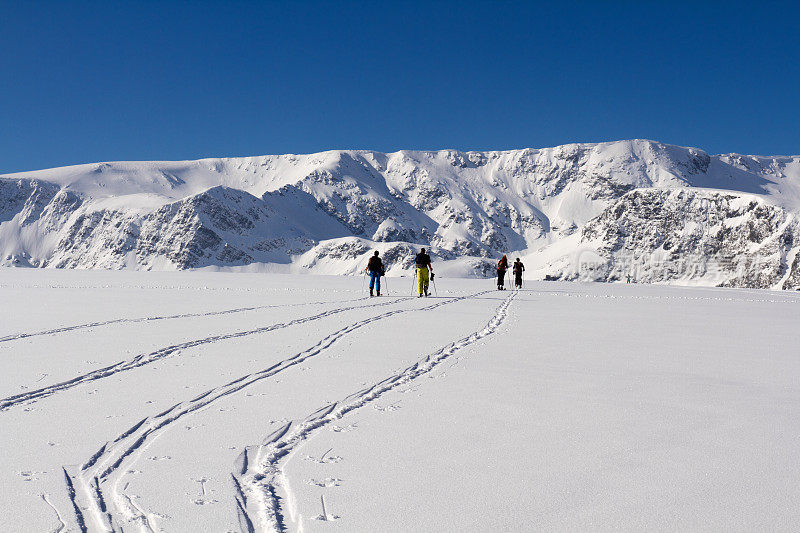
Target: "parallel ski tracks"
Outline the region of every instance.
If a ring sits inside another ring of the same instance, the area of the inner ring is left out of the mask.
[[[65,381],[60,382],[37,389],[0,399],[0,411],[2,411],[64,391],[85,383],[109,377],[121,372],[137,368],[152,363],[181,351],[198,346],[277,330],[326,318],[344,312],[359,309],[369,309],[394,304],[411,298],[398,299],[365,306],[357,305],[338,308],[285,322],[243,331],[206,337],[164,347],[148,353],[138,355],[132,359],[120,362],[88,372]]]
[[[308,302],[285,304],[275,304],[237,308],[203,313],[192,313],[158,316],[127,318],[122,318],[88,323],[33,332],[8,335],[0,337],[0,343],[40,336],[51,335],[84,329],[101,327],[110,325],[132,323],[150,322],[189,318],[207,317],[261,310],[267,309],[330,304],[330,301],[319,301],[315,302]],[[368,296],[344,301],[337,303],[342,303],[367,300]]]
[[[366,388],[358,391],[339,401],[321,408],[302,420],[290,422],[267,437],[263,444],[246,447],[236,462],[236,470],[231,474],[240,526],[245,523],[244,531],[285,531],[286,525],[278,492],[289,494],[288,484],[280,464],[281,460],[288,457],[295,449],[322,427],[377,399],[386,393],[427,373],[457,352],[496,332],[508,316],[508,309],[517,294],[516,290],[506,298],[485,327],[443,347],[419,360],[404,370]]]
[[[81,466],[64,469],[69,496],[73,504],[76,519],[82,530],[117,531],[122,529],[124,522],[138,523],[143,530],[152,529],[152,517],[132,504],[132,500],[117,488],[112,476],[128,460],[137,457],[151,440],[178,420],[209,405],[218,400],[237,393],[255,383],[278,374],[323,352],[344,336],[367,325],[404,313],[429,310],[481,295],[492,291],[484,291],[474,294],[451,298],[419,308],[397,309],[354,322],[325,337],[313,346],[260,371],[244,375],[223,385],[211,389],[189,400],[178,403],[162,412],[143,419],[119,436],[105,444]],[[243,530],[250,530],[255,525],[248,521],[249,512],[243,510]],[[111,506],[123,516],[115,516],[111,510]]]

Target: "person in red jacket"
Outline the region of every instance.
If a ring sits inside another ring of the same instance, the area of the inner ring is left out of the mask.
[[[508,268],[508,260],[505,254],[502,258],[498,263],[497,270],[498,279],[497,280],[497,286],[498,290],[504,290],[504,281],[506,272]]]

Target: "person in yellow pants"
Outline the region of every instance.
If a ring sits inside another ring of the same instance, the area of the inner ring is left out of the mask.
[[[415,262],[418,293],[418,297],[427,296],[429,295],[428,289],[429,287],[430,276],[433,272],[430,256],[426,252],[425,248],[422,248],[420,253],[416,255]]]
[[[429,270],[426,268],[417,268],[417,282],[419,298],[424,295],[428,297],[429,279]]]

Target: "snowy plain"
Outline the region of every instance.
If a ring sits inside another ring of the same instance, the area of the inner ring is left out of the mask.
[[[385,277],[384,296],[370,299],[360,277],[210,272],[123,272],[1,268],[0,273],[0,477],[0,531],[517,531],[540,530],[797,530],[800,526],[800,314],[800,294],[792,292],[611,284],[532,282],[519,291],[496,291],[491,280],[438,278],[435,297],[413,298],[410,277]]]

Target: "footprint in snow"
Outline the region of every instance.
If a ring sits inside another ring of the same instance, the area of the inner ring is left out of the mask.
[[[342,480],[337,478],[327,478],[323,480],[317,480],[311,479],[306,481],[307,484],[315,486],[327,488],[332,487],[336,487],[341,485]]]
[[[303,458],[303,460],[313,462],[320,464],[334,464],[340,462],[343,458],[340,456],[335,455],[333,456],[328,456],[320,458],[308,455]]]
[[[342,517],[336,515],[332,515],[330,514],[326,516],[322,515],[318,515],[313,518],[314,520],[323,521],[333,521],[337,520]]]
[[[336,425],[331,426],[330,430],[334,432],[348,432],[357,429],[357,425],[356,424],[352,424],[344,427]]]
[[[23,481],[29,482],[38,480],[40,474],[46,474],[46,471],[36,471],[30,470],[32,471],[21,471],[16,473],[25,479]]]

